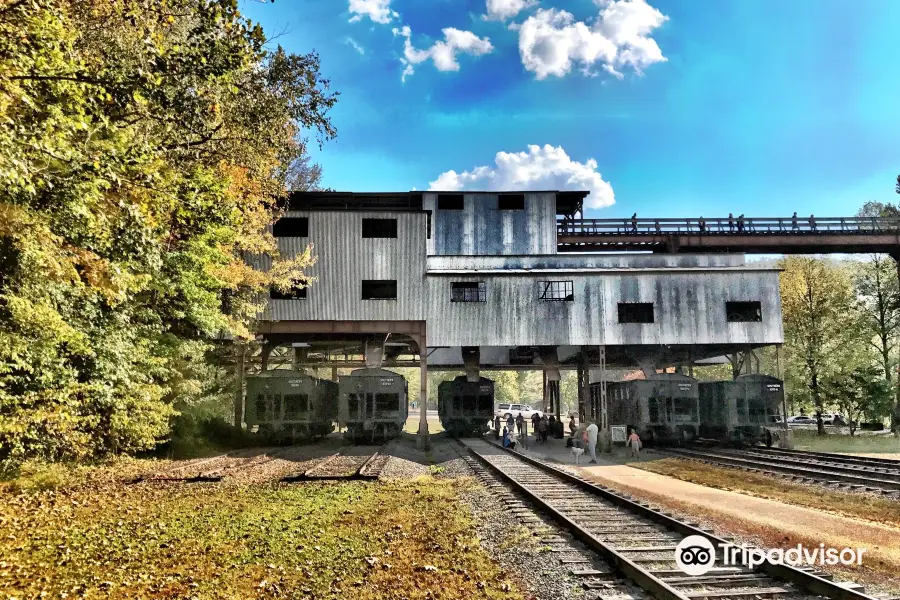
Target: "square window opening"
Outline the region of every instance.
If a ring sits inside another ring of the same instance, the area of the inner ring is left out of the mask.
[[[573,281],[538,281],[539,299],[546,301],[574,301],[574,288]]]
[[[362,238],[397,238],[397,219],[362,218]]]
[[[270,299],[292,300],[295,299],[306,299],[307,295],[308,287],[303,287],[299,285],[295,285],[285,291],[281,291],[274,287],[270,287]]]
[[[388,299],[397,300],[397,284],[396,280],[362,280],[362,300]]]
[[[726,302],[726,313],[728,322],[762,322],[761,306],[761,302],[757,301],[736,301],[734,302]]]
[[[653,303],[618,303],[618,318],[620,323],[654,323],[654,307]]]
[[[438,194],[438,210],[464,210],[464,194]]]
[[[284,237],[308,237],[308,218],[304,217],[283,217],[274,223],[273,228],[273,236],[277,238]]]
[[[486,285],[484,281],[478,282],[451,282],[451,302],[486,302]]]
[[[525,194],[503,194],[498,197],[498,210],[525,210]]]

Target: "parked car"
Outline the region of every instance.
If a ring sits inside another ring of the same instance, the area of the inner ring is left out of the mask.
[[[788,418],[788,424],[790,425],[813,424],[818,423],[814,417],[806,416],[800,415],[802,416],[793,416]]]
[[[846,425],[846,422],[840,414],[822,413],[823,424],[828,425],[833,425],[837,426]]]
[[[540,418],[545,414],[542,411],[533,409],[530,405],[524,404],[518,404],[500,403],[494,414],[502,419],[506,419],[511,415],[514,419],[521,413],[526,420],[530,420],[536,412]]]

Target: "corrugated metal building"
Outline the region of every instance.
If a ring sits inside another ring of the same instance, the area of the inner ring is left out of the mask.
[[[666,348],[688,349],[694,358],[783,342],[783,335],[777,270],[745,265],[743,255],[556,254],[557,219],[580,211],[585,192],[417,193],[382,194],[300,193],[292,195],[289,210],[274,228],[280,249],[288,257],[312,244],[319,261],[308,272],[319,279],[297,298],[272,298],[261,321],[281,324],[278,331],[289,331],[289,322],[421,321],[427,325],[428,348],[442,348],[428,364],[458,364],[460,347],[481,347],[485,357],[498,347],[599,345],[634,362],[657,355],[663,363],[673,356]]]

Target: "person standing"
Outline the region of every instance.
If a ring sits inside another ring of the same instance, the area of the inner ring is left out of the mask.
[[[631,221],[632,227],[632,232],[637,232],[638,222],[636,212],[632,215]]]
[[[585,429],[588,436],[588,444],[591,457],[590,463],[595,464],[597,463],[596,458],[596,450],[599,428],[595,423],[592,423]]]
[[[506,420],[506,427],[511,431],[514,427],[514,420],[511,414],[509,414]]]
[[[504,426],[503,431],[502,441],[502,445],[504,448],[509,446],[509,430],[508,428]]]
[[[538,412],[534,412],[531,419],[532,421],[532,431],[536,438],[538,437],[538,430],[540,419],[540,415]]]
[[[798,231],[799,227],[798,225],[798,221],[797,212],[795,211],[791,219],[792,225],[792,231]]]
[[[495,431],[495,439],[500,437],[501,425],[501,420],[499,415],[495,415],[494,421],[493,423]]]
[[[571,436],[574,439],[576,432],[577,428],[574,415],[570,416],[569,428]]]
[[[516,428],[519,436],[524,435],[525,419],[520,411],[516,419]]]
[[[627,440],[627,443],[629,447],[630,453],[629,455],[633,457],[640,457],[641,440],[636,430],[632,430]]]
[[[739,233],[742,233],[744,230],[744,215],[743,213],[738,216],[737,221],[737,228]]]
[[[541,443],[545,443],[547,439],[549,425],[548,424],[548,420],[545,414],[538,422],[538,433]]]
[[[728,217],[728,221],[729,231],[732,232],[734,231],[734,220],[733,213],[729,213]]]
[[[699,220],[699,229],[702,234],[706,231],[706,220],[701,216]]]
[[[811,231],[815,232],[816,230],[816,223],[815,218],[813,214],[811,214],[809,218],[809,224]]]

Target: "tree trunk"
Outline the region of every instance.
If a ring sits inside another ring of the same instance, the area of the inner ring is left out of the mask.
[[[824,435],[825,433],[822,415],[823,408],[818,381],[818,377],[817,370],[814,365],[812,369],[811,378],[811,389],[813,396],[816,411],[817,427],[817,435]]]

